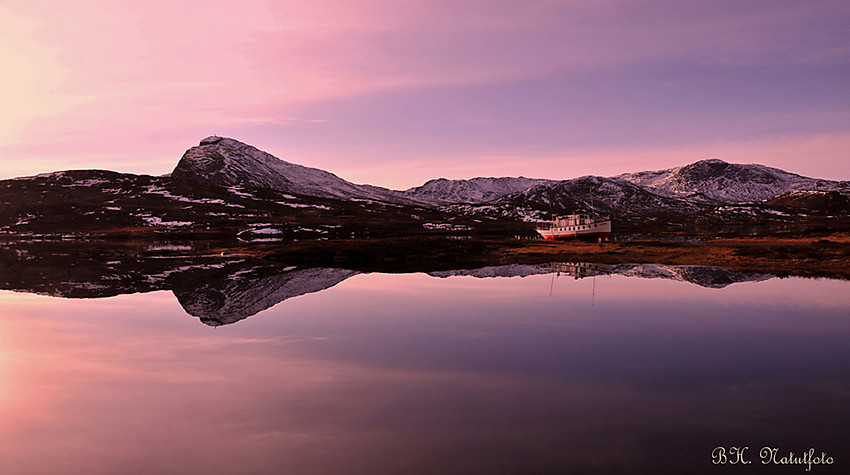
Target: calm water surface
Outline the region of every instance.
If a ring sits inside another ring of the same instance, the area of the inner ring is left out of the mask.
[[[611,275],[578,279],[550,274],[494,278],[416,274],[348,274],[321,291],[292,292],[271,308],[261,302],[229,325],[211,326],[183,309],[229,308],[211,288],[200,297],[161,291],[96,299],[69,299],[5,291],[0,295],[0,473],[32,474],[197,473],[755,473],[761,468],[758,450],[764,446],[779,448],[779,455],[813,449],[834,458],[833,466],[813,466],[810,473],[841,473],[850,465],[850,281],[769,278],[712,289],[688,282]],[[748,445],[749,466],[711,465],[713,448]],[[806,473],[806,466],[770,466],[772,473]]]

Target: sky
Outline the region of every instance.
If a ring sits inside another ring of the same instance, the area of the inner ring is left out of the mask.
[[[247,142],[286,161],[328,170],[350,181],[404,190],[438,177],[517,176],[559,179],[669,168],[712,157],[736,163],[759,163],[814,177],[850,180],[850,5],[847,1],[607,0],[319,0],[239,1],[0,0],[0,179],[66,169],[93,168],[157,175],[171,172],[185,150],[212,134]]]

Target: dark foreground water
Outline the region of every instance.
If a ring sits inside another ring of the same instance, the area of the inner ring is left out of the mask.
[[[260,279],[215,283],[188,291],[159,291],[94,299],[69,299],[5,291],[0,295],[0,474],[234,473],[724,473],[806,473],[807,464],[782,465],[809,450],[826,465],[812,465],[810,473],[850,473],[850,282],[757,276],[733,283],[665,277],[659,269],[575,279],[562,269],[561,274],[491,270],[470,274],[365,274],[336,270],[313,270],[281,287]],[[761,448],[777,449],[769,465],[762,465]],[[749,465],[736,464],[735,447],[744,447]]]

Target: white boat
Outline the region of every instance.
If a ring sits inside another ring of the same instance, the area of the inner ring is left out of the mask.
[[[611,221],[609,217],[593,217],[583,214],[576,214],[563,217],[557,217],[555,220],[538,222],[536,230],[545,240],[590,238],[607,238],[611,233]]]

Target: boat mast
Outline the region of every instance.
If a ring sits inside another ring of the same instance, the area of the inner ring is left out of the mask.
[[[593,277],[593,281],[592,298],[592,306],[596,305],[595,304],[595,279],[596,275],[594,273]]]
[[[554,214],[554,206],[553,201],[552,190],[550,187],[548,190],[549,197],[550,211],[550,216],[553,221],[556,221],[557,218]],[[554,222],[553,225],[554,227]]]
[[[594,199],[594,195],[592,187],[591,188],[590,196],[591,198],[591,220],[595,222],[595,214]]]

